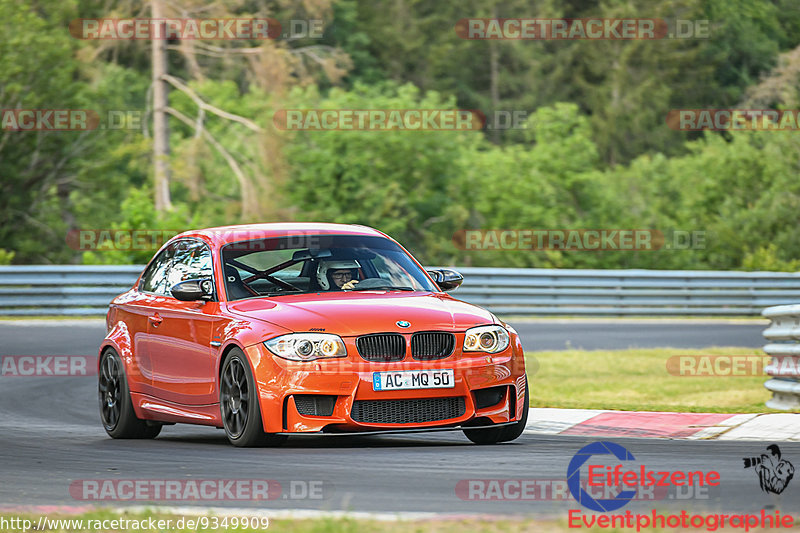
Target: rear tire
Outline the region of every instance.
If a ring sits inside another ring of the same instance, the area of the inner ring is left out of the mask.
[[[494,428],[474,429],[464,429],[463,431],[466,437],[475,444],[485,445],[516,440],[521,435],[525,428],[527,423],[529,408],[529,390],[526,376],[524,400],[524,408],[520,420],[513,424]]]
[[[225,431],[229,441],[233,446],[241,447],[278,446],[284,443],[286,439],[285,435],[268,434],[264,432],[260,407],[259,396],[248,360],[240,348],[233,348],[229,353],[223,364],[220,381],[220,408]]]
[[[113,439],[153,439],[161,432],[162,424],[150,422],[137,418],[132,403],[124,367],[121,359],[113,348],[108,348],[101,357],[98,375],[98,395],[101,419],[105,430]]]

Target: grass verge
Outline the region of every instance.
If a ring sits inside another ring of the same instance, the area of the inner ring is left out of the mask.
[[[672,349],[640,349],[587,351],[575,350],[531,352],[525,355],[531,389],[531,407],[540,407],[656,411],[740,413],[769,412],[764,404],[772,395],[764,387],[766,375],[721,375],[701,377],[675,375],[668,370],[668,359],[679,356],[726,356],[765,357],[761,349],[730,347],[720,347],[700,350]],[[744,369],[748,370],[754,359],[749,359]],[[699,364],[693,368],[701,369]]]

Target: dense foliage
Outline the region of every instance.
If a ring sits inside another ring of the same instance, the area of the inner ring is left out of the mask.
[[[79,251],[66,244],[71,229],[180,229],[258,221],[309,220],[369,224],[397,238],[427,264],[593,268],[798,269],[800,219],[800,132],[679,132],[668,127],[665,118],[669,109],[738,107],[797,108],[800,66],[800,5],[794,0],[684,0],[528,1],[328,0],[228,0],[208,6],[188,0],[171,16],[269,16],[281,20],[322,19],[323,38],[280,39],[264,42],[169,42],[169,73],[191,89],[170,92],[170,192],[174,209],[158,213],[153,206],[149,42],[134,41],[87,41],[71,37],[68,23],[77,18],[149,16],[148,3],[122,2],[112,9],[95,0],[0,0],[0,109],[93,109],[104,119],[110,111],[130,111],[142,121],[126,128],[71,132],[0,132],[0,263],[142,262],[152,251]],[[547,41],[463,40],[454,31],[455,22],[464,17],[625,17],[710,20],[710,36],[702,39]],[[451,238],[462,229],[636,228],[703,233],[705,240],[699,247],[652,252],[464,251]],[[272,123],[276,110],[306,108],[355,109],[479,109],[491,117],[495,111],[525,111],[525,127],[461,132],[283,131]],[[199,110],[196,99],[249,120],[250,125]]]

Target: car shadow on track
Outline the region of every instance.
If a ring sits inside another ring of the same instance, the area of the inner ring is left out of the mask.
[[[463,442],[458,435],[454,434],[449,438],[433,438],[429,436],[422,437],[372,436],[307,436],[289,437],[284,444],[276,448],[303,449],[336,448],[359,448],[372,447],[376,448],[395,447],[434,447],[457,446],[475,446],[464,438]],[[225,436],[191,435],[171,436],[163,434],[154,440],[160,442],[188,443],[232,447]]]

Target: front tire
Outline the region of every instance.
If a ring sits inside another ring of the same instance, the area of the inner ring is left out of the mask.
[[[525,428],[527,423],[529,408],[529,390],[526,376],[523,413],[519,421],[510,425],[495,428],[473,429],[464,429],[463,431],[466,437],[474,443],[481,445],[512,441],[516,439],[521,435]]]
[[[238,447],[277,446],[281,444],[286,440],[286,436],[265,433],[263,429],[259,398],[251,368],[245,355],[239,348],[233,348],[229,353],[223,364],[220,382],[220,406],[223,423],[226,434],[230,443]]]
[[[110,437],[117,439],[153,439],[160,433],[162,426],[157,423],[149,423],[136,417],[133,407],[123,364],[121,359],[114,349],[110,348],[105,351],[101,357],[98,379],[98,395],[101,419],[105,430]]]

